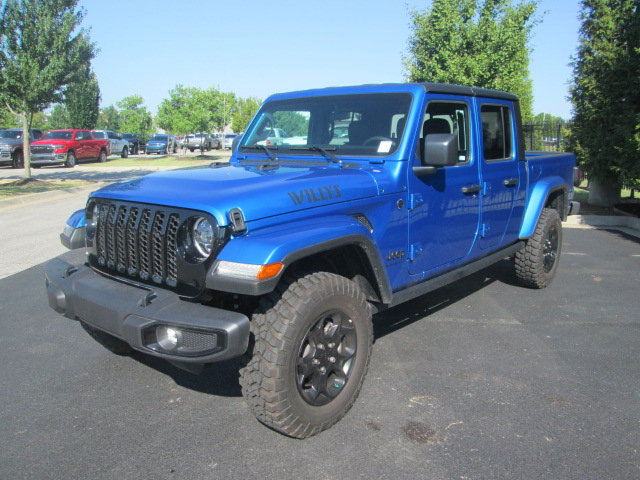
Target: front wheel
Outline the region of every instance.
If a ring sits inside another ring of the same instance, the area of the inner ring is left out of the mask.
[[[105,163],[107,160],[107,155],[105,150],[101,150],[100,153],[99,158],[99,162],[101,163]]]
[[[559,214],[555,209],[545,208],[541,214],[532,237],[528,239],[525,248],[516,253],[515,258],[516,275],[521,284],[528,287],[541,289],[549,285],[555,276],[560,258],[562,242],[562,224]]]
[[[76,163],[76,158],[74,152],[70,151],[67,155],[67,158],[65,162],[65,167],[70,168],[71,168],[75,167]]]
[[[24,166],[24,159],[23,152],[18,150],[16,151],[15,151],[12,157],[12,168],[23,168]]]
[[[283,286],[282,295],[274,300],[274,306],[263,313],[254,315],[251,327],[254,341],[249,362],[241,372],[241,383],[244,394],[259,421],[271,428],[293,437],[304,438],[328,429],[345,415],[354,403],[361,389],[371,355],[373,332],[370,307],[364,294],[355,283],[341,276],[324,272],[319,272],[291,280]]]

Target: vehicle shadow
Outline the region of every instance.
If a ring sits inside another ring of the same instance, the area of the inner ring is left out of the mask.
[[[513,261],[505,259],[476,273],[441,288],[400,305],[380,312],[374,315],[373,319],[374,333],[374,341],[382,338],[456,303],[488,286],[496,281],[511,286],[519,285],[515,277]]]
[[[409,325],[433,314],[481,290],[494,282],[499,282],[509,285],[516,285],[513,269],[513,261],[503,260],[477,273],[408,302],[377,314],[373,316],[374,341],[391,334]],[[194,374],[183,370],[161,359],[136,352],[130,355],[136,361],[169,376],[180,386],[202,393],[225,397],[240,397],[242,394],[238,379],[239,371],[242,366],[242,359],[237,358],[213,364],[204,369],[201,374]]]

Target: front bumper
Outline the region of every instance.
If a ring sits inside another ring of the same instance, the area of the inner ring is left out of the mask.
[[[137,350],[173,362],[195,364],[206,364],[239,356],[245,353],[248,345],[250,327],[248,317],[242,314],[181,300],[177,294],[167,290],[128,284],[100,275],[85,265],[75,266],[56,257],[45,265],[45,278],[49,304],[55,310],[68,318],[85,322],[126,342]],[[159,328],[169,327],[179,332],[185,343],[169,350],[157,337]]]
[[[41,154],[31,154],[30,159],[30,163],[35,165],[52,164],[57,164],[66,162],[67,158],[67,152],[63,153]]]

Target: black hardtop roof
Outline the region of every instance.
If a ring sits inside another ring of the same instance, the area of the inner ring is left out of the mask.
[[[493,98],[518,102],[518,97],[515,95],[507,92],[496,90],[474,87],[450,84],[425,82],[417,84],[423,85],[427,92],[435,93],[452,94],[478,97]]]

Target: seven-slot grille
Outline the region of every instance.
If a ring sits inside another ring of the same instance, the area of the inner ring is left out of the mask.
[[[180,225],[187,213],[174,211],[169,212],[161,208],[143,205],[132,205],[100,202],[99,212],[94,243],[97,260],[100,266],[147,282],[151,281],[158,284],[165,283],[169,286],[176,286],[178,281],[177,237]]]

